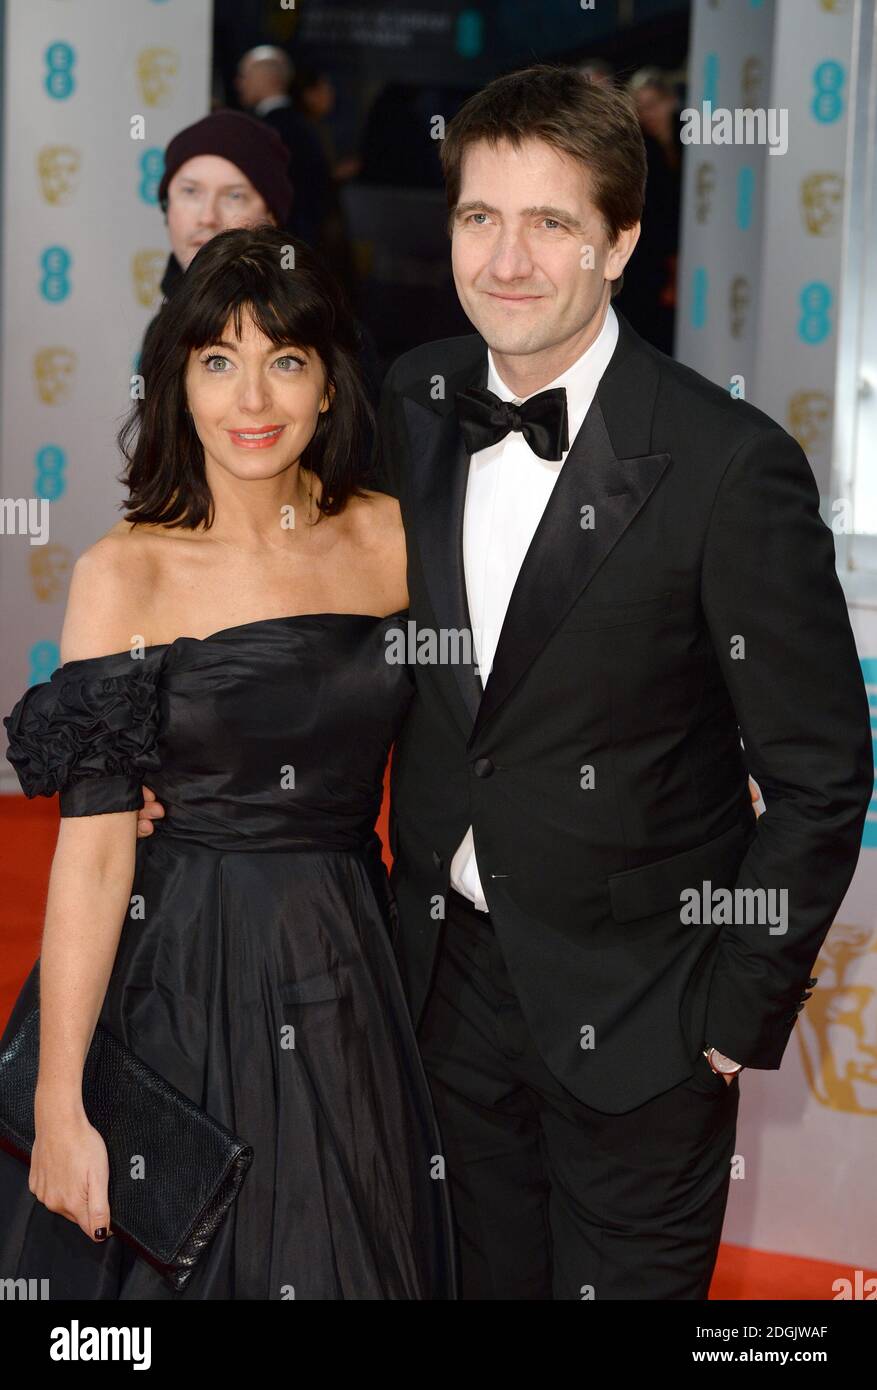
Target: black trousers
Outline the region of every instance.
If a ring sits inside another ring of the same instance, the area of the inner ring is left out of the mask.
[[[701,1054],[692,1077],[625,1114],[611,1115],[590,1108],[571,1094],[549,1071],[530,1036],[488,916],[451,888],[433,987],[417,1033],[437,1112],[458,1237],[460,1298],[481,1300],[600,1299],[706,1299],[715,1263],[729,1189],[740,1085],[715,1075]]]

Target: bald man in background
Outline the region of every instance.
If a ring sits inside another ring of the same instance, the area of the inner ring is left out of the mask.
[[[241,105],[277,132],[289,151],[289,171],[295,189],[306,190],[306,196],[295,199],[287,228],[317,250],[320,246],[324,222],[328,213],[331,188],[331,169],[317,134],[303,115],[294,106],[290,93],[294,72],[292,61],[282,48],[263,44],[246,52],[239,61],[235,84]]]

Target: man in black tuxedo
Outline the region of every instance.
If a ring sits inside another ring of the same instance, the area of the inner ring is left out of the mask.
[[[768,416],[648,345],[610,305],[638,236],[645,170],[641,133],[626,98],[569,70],[538,68],[499,79],[470,100],[449,125],[443,145],[456,287],[477,334],[428,344],[399,358],[385,381],[379,424],[381,486],[398,496],[408,539],[410,615],[419,649],[416,698],[393,755],[390,830],[399,921],[395,944],[437,1109],[460,1244],[463,1297],[491,1299],[705,1299],[726,1207],[742,1067],[777,1069],[810,987],[813,963],[854,872],[873,776],[867,700],[828,529],[819,516],[816,483],[800,445]],[[759,783],[767,810],[756,822],[747,786],[747,768]]]

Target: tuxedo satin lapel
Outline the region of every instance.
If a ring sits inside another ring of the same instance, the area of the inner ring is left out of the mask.
[[[516,581],[470,739],[471,744],[529,668],[549,638],[652,493],[671,461],[667,452],[618,459],[609,436],[598,392],[563,464]],[[582,528],[582,508],[589,504],[594,508],[592,529]]]
[[[427,588],[440,633],[455,630],[465,634],[471,632],[463,560],[463,521],[469,462],[454,410],[439,414],[408,397],[403,403],[411,447],[411,480],[417,539]],[[464,634],[459,650],[462,655],[472,654],[472,660],[454,662],[449,668],[454,674],[447,678],[462,699],[462,709],[455,704],[463,732],[469,734],[483,693],[470,640]],[[476,375],[486,377],[486,357],[483,369]]]

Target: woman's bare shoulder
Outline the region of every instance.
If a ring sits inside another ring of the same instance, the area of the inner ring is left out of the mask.
[[[145,574],[154,558],[155,546],[155,537],[145,533],[141,527],[121,520],[79,556],[74,566],[74,577],[96,583],[107,581],[135,585]]]
[[[121,518],[91,549],[104,549],[108,554],[123,542],[126,550],[118,552],[133,558],[138,552],[145,556],[150,553],[163,541],[180,537],[186,534],[182,529],[142,522],[134,523]]]
[[[78,557],[73,567],[61,641],[62,662],[112,654],[130,647],[140,634],[153,586],[155,561],[154,542],[129,523],[120,521]]]

